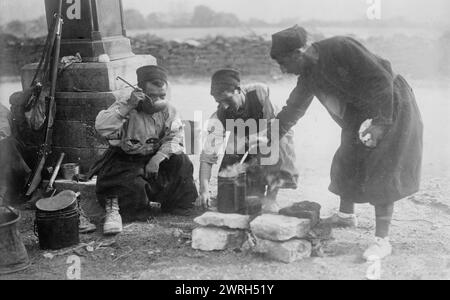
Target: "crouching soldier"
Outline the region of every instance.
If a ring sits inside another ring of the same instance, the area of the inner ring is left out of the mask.
[[[219,169],[219,174],[240,162],[244,158],[244,154],[252,145],[252,140],[257,141],[270,125],[261,128],[261,119],[267,123],[276,117],[277,109],[272,103],[269,96],[269,87],[260,83],[245,85],[241,85],[239,72],[232,69],[222,69],[213,74],[211,85],[211,95],[218,104],[217,110],[211,117],[208,123],[208,132],[204,148],[200,158],[200,196],[196,204],[207,208],[210,204],[210,193],[209,184],[211,177],[212,165],[218,162],[218,155],[224,141],[226,131],[234,132],[233,137],[228,142],[226,151]],[[275,150],[278,154],[272,159],[267,160],[272,162],[265,164],[261,157],[261,151],[255,151],[259,154],[249,154],[245,160],[247,164],[247,194],[258,196],[264,198],[263,210],[269,212],[277,212],[276,197],[279,188],[297,189],[298,171],[295,165],[295,151],[293,139],[293,134],[290,130],[280,141]],[[241,124],[253,120],[256,126],[251,133],[252,128],[237,128]],[[245,150],[239,150],[239,144],[244,144]],[[234,127],[229,129],[226,123],[232,123]],[[258,135],[257,139],[252,139],[250,135]],[[245,136],[241,136],[238,132],[244,132]]]
[[[193,177],[193,165],[184,152],[183,140],[184,134],[183,126],[175,108],[171,106],[166,98],[168,89],[168,76],[166,70],[158,66],[145,66],[137,69],[138,89],[133,92],[127,101],[118,101],[109,108],[100,112],[96,119],[95,128],[100,135],[108,140],[111,146],[102,158],[94,165],[92,174],[98,174],[96,191],[98,202],[106,208],[106,216],[104,227],[104,234],[116,234],[122,232],[122,219],[121,214],[132,220],[136,219],[141,213],[149,210],[151,201],[160,203],[162,211],[177,214],[188,214],[197,197],[197,192]]]

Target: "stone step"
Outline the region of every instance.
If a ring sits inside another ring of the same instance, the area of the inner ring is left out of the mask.
[[[136,69],[145,65],[156,65],[156,59],[150,55],[133,55],[133,56],[104,63],[85,62],[73,64],[59,75],[57,85],[57,92],[108,92],[128,88],[125,83],[116,79],[117,76],[121,76],[132,84],[136,84]],[[29,87],[36,70],[38,63],[24,65],[22,69],[22,87]]]

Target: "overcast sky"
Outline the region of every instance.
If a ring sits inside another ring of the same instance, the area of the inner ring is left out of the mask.
[[[285,18],[296,17],[307,20],[311,19],[326,20],[347,20],[362,19],[366,17],[366,11],[369,6],[368,2],[380,1],[381,5],[382,18],[403,17],[409,20],[450,23],[450,0],[444,0],[123,0],[124,8],[136,8],[144,14],[152,12],[170,12],[191,11],[196,5],[204,4],[218,11],[232,12],[242,19],[259,18],[268,21],[277,21]],[[0,0],[0,24],[16,19],[23,20],[32,19],[44,14],[44,0]]]

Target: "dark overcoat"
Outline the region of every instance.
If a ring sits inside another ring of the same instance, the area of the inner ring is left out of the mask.
[[[303,116],[315,96],[325,106],[332,117],[342,129],[341,144],[332,161],[330,191],[354,203],[388,204],[406,197],[418,191],[420,182],[422,155],[422,144],[423,124],[413,91],[404,78],[394,73],[389,62],[372,53],[356,40],[348,37],[333,37],[313,44],[308,52],[314,57],[299,77],[298,84],[291,94],[286,105],[277,117],[280,121],[280,133],[284,134]],[[366,119],[372,119],[374,125],[385,125],[387,129],[386,134],[376,148],[366,147],[359,139],[359,128]]]

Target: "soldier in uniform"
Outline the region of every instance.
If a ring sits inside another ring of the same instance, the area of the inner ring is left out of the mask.
[[[106,217],[104,228],[105,234],[115,234],[122,231],[122,222],[121,213],[132,219],[150,208],[150,202],[160,203],[163,212],[185,215],[190,213],[198,194],[193,178],[193,166],[189,158],[184,152],[184,131],[182,122],[176,110],[168,101],[167,94],[169,85],[167,72],[164,68],[157,66],[145,66],[137,69],[137,77],[139,90],[133,92],[127,101],[118,101],[109,108],[100,112],[97,117],[95,126],[98,133],[109,141],[111,146],[100,161],[93,168],[93,173],[98,175],[96,192],[99,201],[106,209]]]
[[[244,155],[245,151],[239,151],[239,138],[248,151],[251,140],[250,135],[257,135],[259,130],[264,132],[264,128],[258,128],[260,120],[271,121],[279,111],[271,101],[269,88],[266,84],[256,83],[241,86],[240,73],[235,69],[221,69],[214,73],[211,82],[211,95],[218,104],[217,109],[212,115],[208,123],[208,132],[204,148],[200,158],[200,190],[199,205],[208,206],[210,199],[210,192],[209,185],[211,174],[212,166],[218,162],[219,152],[225,139],[225,130],[235,131],[228,143],[233,147],[228,147],[219,168],[219,173],[240,162]],[[289,130],[279,142],[278,154],[273,162],[264,165],[258,154],[249,155],[246,160],[248,181],[247,188],[247,193],[266,199],[263,209],[267,211],[277,210],[275,199],[280,188],[297,189],[298,171],[295,165],[295,154],[293,138],[293,133]],[[238,128],[227,128],[227,120],[235,121],[240,120],[244,121],[255,120],[256,127],[255,132],[245,131]],[[239,136],[238,132],[245,132],[243,136]]]
[[[325,107],[331,116],[342,129],[341,144],[334,157],[331,168],[331,183],[328,190],[340,196],[340,211],[326,220],[330,224],[342,227],[358,226],[354,210],[354,203],[371,203],[375,208],[375,218],[376,222],[375,241],[363,254],[366,259],[380,259],[390,254],[392,249],[388,236],[395,202],[416,193],[419,189],[421,170],[423,124],[413,91],[404,78],[394,72],[389,62],[369,51],[364,45],[352,38],[337,36],[307,45],[307,32],[297,25],[272,35],[271,57],[278,62],[283,72],[298,75],[298,81],[285,106],[277,116],[280,124],[280,136],[284,136],[304,114],[315,96]]]

